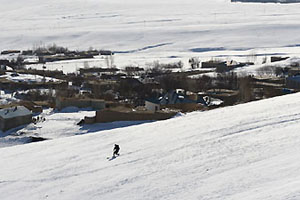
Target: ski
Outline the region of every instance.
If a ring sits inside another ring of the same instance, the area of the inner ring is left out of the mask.
[[[108,161],[114,160],[115,158],[119,157],[119,155],[117,156],[107,157]]]

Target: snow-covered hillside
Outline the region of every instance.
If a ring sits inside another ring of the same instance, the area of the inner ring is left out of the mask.
[[[130,63],[135,64],[142,64],[156,60],[169,62],[181,59],[185,61],[192,56],[198,56],[205,59],[215,56],[226,58],[232,57],[237,59],[241,57],[250,57],[256,54],[270,55],[277,54],[288,54],[294,55],[300,52],[299,48],[300,38],[299,34],[300,28],[300,17],[299,12],[300,4],[279,4],[233,3],[229,0],[163,0],[126,0],[126,3],[118,0],[51,0],[47,1],[31,0],[24,1],[20,0],[11,1],[7,0],[0,0],[1,5],[6,5],[0,7],[0,22],[1,26],[0,43],[1,49],[26,49],[41,45],[46,45],[54,43],[74,49],[87,49],[91,46],[100,49],[109,49],[119,52],[115,58],[115,62],[118,66]]]
[[[0,149],[0,200],[23,199],[27,200],[44,199],[99,199],[103,200],[120,199],[124,200],[143,199],[173,199],[230,200],[251,199],[290,200],[300,199],[300,165],[299,161],[300,139],[299,131],[300,125],[300,93],[204,112],[195,112],[168,120],[115,129],[77,136],[5,148]],[[115,143],[121,145],[121,156],[111,161],[105,159],[112,154],[112,148]],[[63,128],[63,122],[58,125]]]

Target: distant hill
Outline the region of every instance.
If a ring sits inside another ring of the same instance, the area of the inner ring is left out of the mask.
[[[231,0],[231,2],[247,2],[262,3],[300,3],[300,0]]]

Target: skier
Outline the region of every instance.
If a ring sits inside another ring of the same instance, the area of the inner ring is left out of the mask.
[[[113,157],[119,156],[119,152],[120,148],[119,145],[115,144],[114,146],[113,153]]]

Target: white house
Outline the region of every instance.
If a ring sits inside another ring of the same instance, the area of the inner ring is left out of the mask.
[[[16,106],[14,107],[0,109],[0,130],[4,131],[17,127],[21,125],[28,124],[32,122],[32,114],[30,110],[23,106]]]
[[[158,101],[152,100],[145,100],[145,108],[150,111],[155,112],[160,110],[160,105]]]

